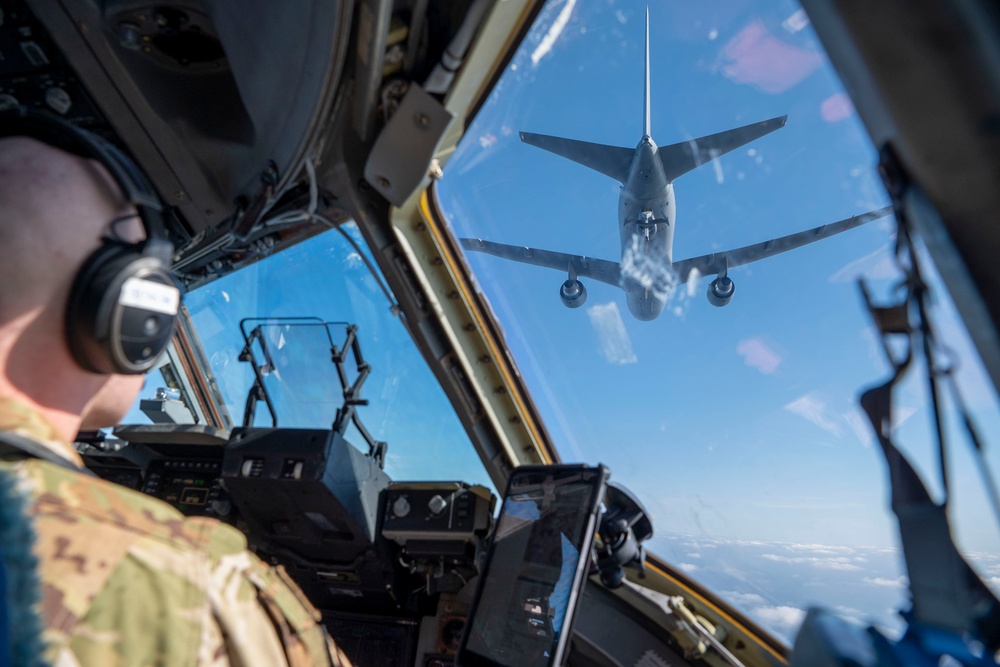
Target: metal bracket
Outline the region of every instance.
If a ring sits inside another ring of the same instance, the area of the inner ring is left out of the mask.
[[[415,84],[411,84],[397,110],[379,135],[365,164],[364,177],[379,193],[395,206],[401,206],[420,186],[429,176],[430,166],[436,150],[453,118],[453,114],[442,107],[439,101]]]

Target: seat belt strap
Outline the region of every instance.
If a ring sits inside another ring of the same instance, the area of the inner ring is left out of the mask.
[[[0,458],[27,454],[31,457],[41,459],[71,470],[93,476],[93,473],[86,469],[53,452],[48,448],[34,440],[9,431],[0,431]]]

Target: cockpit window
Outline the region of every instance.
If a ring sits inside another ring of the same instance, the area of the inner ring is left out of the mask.
[[[344,392],[332,354],[333,347],[343,356],[342,366],[349,389],[357,384],[360,363],[369,369],[354,398],[364,402],[355,407],[358,419],[374,441],[386,443],[385,470],[394,481],[421,480],[454,480],[493,486],[446,397],[423,360],[379,281],[355,248],[368,252],[356,227],[350,222],[343,227],[354,242],[354,246],[334,229],[192,291],[184,299],[207,362],[208,369],[234,425],[243,425],[257,365],[280,427],[330,428],[344,404]],[[179,385],[165,380],[175,368],[169,363],[159,375],[151,375],[141,398],[152,399],[162,387]],[[272,426],[273,420],[265,399],[255,401],[253,426]],[[366,438],[352,422],[346,433],[352,445],[367,452]],[[125,422],[147,422],[138,402]],[[249,338],[253,364],[240,359]],[[360,357],[348,338],[350,329]]]
[[[875,167],[877,154],[805,15],[797,3],[744,0],[648,6],[648,100],[645,93],[646,5],[634,1],[552,0],[543,10],[444,170],[437,196],[564,461],[607,464],[615,481],[627,485],[655,516],[651,549],[788,641],[810,605],[821,604],[851,618],[899,628],[896,610],[905,607],[905,573],[898,553],[895,520],[888,510],[885,466],[857,400],[860,390],[884,380],[890,371],[856,284],[863,278],[879,301],[893,298],[902,277],[895,260],[895,222]],[[948,423],[952,520],[960,546],[989,583],[1000,584],[1000,540],[960,423]],[[939,497],[942,491],[924,371],[917,369],[896,392],[898,438]],[[931,279],[941,336],[955,352],[964,393],[986,433],[997,432],[995,396],[939,281]]]

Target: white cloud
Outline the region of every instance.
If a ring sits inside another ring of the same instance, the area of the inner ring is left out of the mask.
[[[632,364],[637,362],[637,358],[633,351],[632,344],[616,303],[612,301],[605,304],[598,304],[587,308],[587,314],[599,340],[602,354],[609,363],[620,365]]]
[[[855,608],[844,605],[838,605],[833,608],[834,612],[844,620],[854,624],[863,628],[869,626],[869,614]]]
[[[741,608],[745,608],[763,606],[767,606],[767,600],[758,594],[752,593],[743,593],[735,591],[722,591],[720,594],[722,598]]]
[[[684,546],[701,550],[702,549],[716,548],[718,545],[718,543],[711,541],[711,538],[705,538],[705,541],[700,542],[698,541],[690,541],[685,543]]]
[[[907,586],[907,579],[904,575],[893,579],[880,577],[866,577],[863,579],[864,583],[875,586],[893,588],[901,588]]]
[[[739,355],[743,357],[745,364],[767,375],[775,373],[783,358],[762,340],[760,337],[741,340],[738,344],[736,350]]]
[[[976,552],[977,553],[966,553],[967,559],[971,561],[980,571],[988,575],[1000,577],[1000,564],[995,563],[996,555]]]
[[[543,57],[549,53],[565,27],[568,23],[577,0],[566,0],[565,4],[548,31],[531,55],[531,60],[533,65],[537,65]]]
[[[805,612],[800,608],[784,605],[776,605],[759,594],[727,590],[720,592],[720,596],[775,633],[790,639],[804,618]]]
[[[814,565],[822,569],[826,569],[838,571],[859,571],[863,569],[856,565],[849,563],[837,561],[822,561],[814,563]]]
[[[754,617],[763,624],[773,629],[782,633],[787,633],[798,628],[805,616],[806,612],[796,607],[784,606],[776,606],[772,607],[762,607],[750,611],[750,615]]]
[[[785,409],[803,418],[838,438],[842,435],[841,425],[828,415],[827,406],[822,400],[812,394],[806,394],[784,406]]]
[[[840,546],[816,544],[789,544],[788,549],[795,551],[808,551],[821,554],[854,554],[854,548],[847,546]]]
[[[841,571],[858,571],[863,569],[852,563],[848,557],[791,557],[768,553],[761,556],[763,559],[790,564],[809,564],[821,569]]]
[[[681,563],[677,566],[685,572],[689,573],[693,573],[699,569],[697,565],[689,563]]]

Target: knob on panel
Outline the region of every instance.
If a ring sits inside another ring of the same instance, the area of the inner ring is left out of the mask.
[[[448,503],[441,495],[434,495],[428,503],[428,508],[433,515],[438,515],[447,507]]]
[[[401,518],[407,516],[411,510],[411,506],[405,495],[401,495],[392,505],[392,511],[395,516]]]

